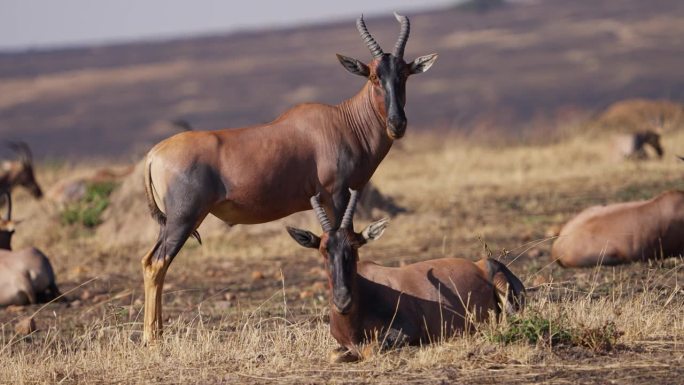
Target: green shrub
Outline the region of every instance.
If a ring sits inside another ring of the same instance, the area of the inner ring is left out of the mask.
[[[568,326],[568,320],[562,316],[550,319],[537,313],[533,313],[526,316],[514,316],[501,328],[495,331],[489,336],[492,341],[505,344],[520,342],[532,344],[547,344],[552,347],[557,345],[574,346],[579,346],[591,349],[595,351],[608,351],[613,349],[618,339],[623,333],[619,331],[613,322],[608,322],[601,326],[592,328],[583,326],[573,327]]]
[[[95,227],[101,223],[101,215],[109,204],[109,197],[114,189],[118,186],[116,182],[99,182],[89,184],[86,188],[85,194],[83,198],[76,202],[68,205],[61,213],[61,219],[63,223],[70,225],[79,224],[85,227],[90,228]]]

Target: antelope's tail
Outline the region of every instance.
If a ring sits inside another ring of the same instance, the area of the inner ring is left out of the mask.
[[[526,290],[522,282],[502,263],[493,259],[487,259],[490,275],[490,279],[496,290],[496,297],[500,310],[505,310],[506,313],[511,314],[520,311],[525,305]]]
[[[152,217],[160,226],[165,227],[167,218],[166,215],[158,206],[154,197],[154,186],[151,175],[151,168],[152,164],[151,157],[147,155],[145,162],[145,170],[144,175],[145,191],[149,210]],[[194,230],[191,235],[201,244],[202,244],[201,236],[197,230]]]

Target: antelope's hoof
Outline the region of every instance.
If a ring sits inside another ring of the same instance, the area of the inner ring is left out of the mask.
[[[347,363],[360,361],[361,357],[346,349],[337,349],[332,351],[329,355],[329,362],[334,364],[339,363]]]

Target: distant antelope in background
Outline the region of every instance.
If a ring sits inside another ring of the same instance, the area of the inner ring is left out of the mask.
[[[18,154],[18,160],[11,161],[5,160],[0,162],[0,191],[10,191],[16,186],[21,186],[25,188],[36,198],[41,198],[43,194],[41,188],[35,179],[33,165],[32,154],[27,144],[23,142],[7,142],[8,146]]]
[[[295,106],[271,123],[243,128],[214,131],[191,131],[178,134],[157,144],[146,156],[145,188],[152,215],[160,224],[159,238],[142,260],[145,289],[144,342],[156,339],[162,331],[162,290],[167,269],[190,235],[199,236],[196,230],[206,216],[211,213],[229,224],[254,224],[272,221],[309,208],[309,197],[320,192],[323,207],[336,218],[340,218],[349,198],[348,188],[362,189],[390,149],[394,140],[404,136],[407,124],[404,108],[406,97],[406,82],[409,76],[427,71],[437,59],[436,53],[420,57],[409,63],[404,62],[404,51],[410,29],[409,18],[394,14],[401,25],[401,30],[392,54],[385,53],[368,31],[362,17],[357,20],[357,28],[374,59],[367,65],[357,59],[336,55],[346,70],[368,80],[358,94],[336,106],[311,103]]]
[[[564,267],[593,267],[599,265],[615,265],[679,255],[684,255],[684,191],[667,191],[649,200],[619,203],[602,206],[596,206],[586,209],[565,224],[552,247],[551,257]]]
[[[359,261],[358,249],[368,242],[379,238],[383,233],[387,224],[387,219],[375,222],[359,233],[353,231],[351,224],[355,209],[357,193],[352,191],[349,204],[339,225],[336,229],[320,205],[317,196],[311,197],[311,204],[324,232],[320,237],[308,231],[288,227],[288,232],[295,241],[304,247],[318,249],[325,261],[330,289],[330,327],[332,335],[342,347],[340,360],[358,360],[361,356],[360,345],[368,342],[375,336],[387,347],[406,344],[427,344],[474,328],[473,322],[485,320],[490,310],[496,313],[517,311],[523,304],[525,288],[519,279],[500,262],[487,258],[475,262],[459,258],[443,258],[423,261],[397,268],[383,266],[367,261]]]
[[[0,222],[0,306],[35,304],[41,302],[49,301],[61,295],[56,285],[54,271],[47,257],[38,249],[31,247],[16,251],[11,249],[11,239],[15,229],[15,223],[11,218],[12,205],[10,192],[5,192],[7,207],[6,215]]]
[[[661,136],[666,130],[664,118],[662,116],[657,119],[653,119],[649,120],[648,127],[632,133],[619,135],[615,141],[616,150],[622,159],[641,160],[645,160],[650,157],[646,149],[649,147],[654,151],[658,159],[662,159],[664,152],[661,142]]]

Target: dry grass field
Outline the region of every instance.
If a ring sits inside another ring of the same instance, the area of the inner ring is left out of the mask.
[[[491,252],[495,256],[508,251],[503,259],[530,289],[527,308],[521,315],[481,326],[474,333],[425,346],[376,353],[358,364],[331,364],[327,354],[337,345],[328,332],[326,289],[321,260],[316,252],[299,248],[285,233],[285,224],[319,230],[309,211],[266,225],[228,227],[212,222],[202,228],[204,246],[190,240],[170,269],[165,290],[166,331],[159,347],[141,347],[142,283],[139,260],[153,238],[155,229],[136,186],[143,184],[135,173],[113,192],[98,229],[65,223],[65,209],[45,201],[35,202],[23,192],[16,193],[15,218],[21,219],[14,246],[37,245],[52,258],[66,302],[0,310],[0,383],[462,383],[471,384],[518,383],[677,384],[684,375],[684,261],[679,257],[656,263],[595,269],[564,270],[550,260],[551,230],[587,206],[649,197],[669,188],[684,188],[684,165],[673,154],[684,152],[684,131],[671,131],[664,136],[666,155],[662,161],[615,162],[608,137],[572,137],[554,144],[487,147],[452,137],[410,133],[395,146],[374,177],[375,184],[411,211],[394,218],[382,240],[361,249],[361,258],[392,265],[446,256],[476,259]],[[95,161],[85,165],[39,163],[38,177],[47,190],[61,178],[94,169]],[[34,314],[39,330],[25,337],[14,332],[15,321]]]

